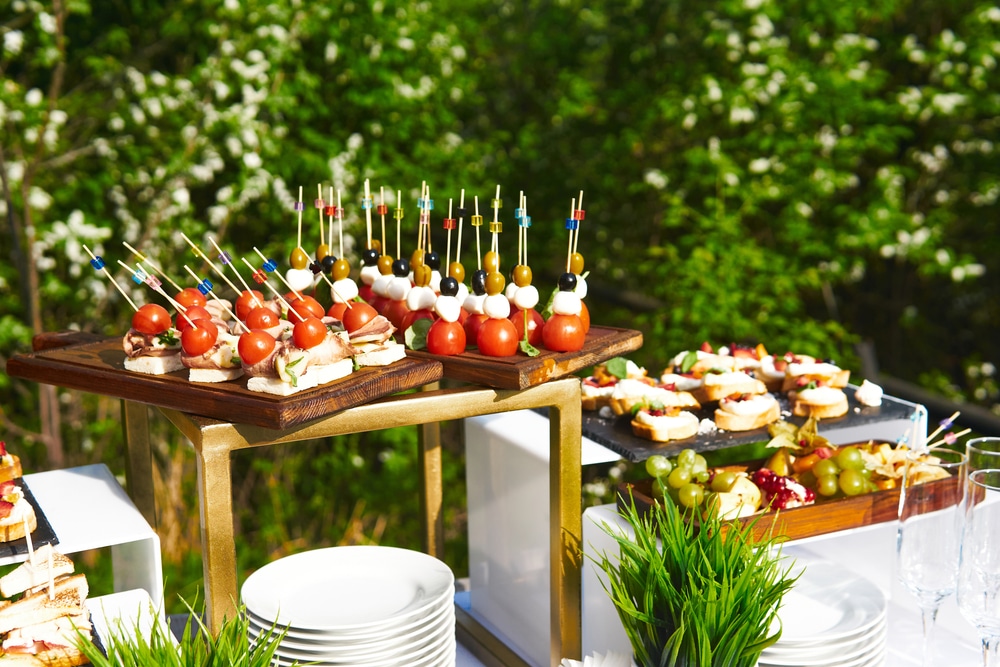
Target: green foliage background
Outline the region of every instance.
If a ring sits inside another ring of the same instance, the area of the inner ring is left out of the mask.
[[[529,258],[538,285],[553,284],[566,254],[562,220],[580,189],[586,193],[580,248],[587,258],[594,320],[643,330],[646,343],[636,359],[654,370],[671,354],[703,342],[762,341],[775,352],[794,348],[858,368],[853,346],[862,339],[875,343],[883,371],[998,410],[993,334],[1000,323],[997,294],[1000,101],[1000,6],[979,0],[786,1],[572,0],[305,3],[297,0],[189,0],[185,2],[0,0],[0,169],[3,263],[0,267],[0,358],[29,350],[33,333],[70,328],[116,336],[128,327],[129,309],[105,279],[87,266],[86,244],[115,268],[128,241],[178,278],[191,256],[181,231],[208,248],[208,236],[241,255],[255,247],[283,259],[296,243],[293,203],[301,186],[308,201],[316,184],[341,189],[348,212],[344,254],[352,258],[364,227],[359,201],[364,178],[409,209],[400,245],[408,254],[415,241],[415,200],[423,181],[430,185],[437,218],[461,190],[487,203],[500,183],[508,233],[517,191],[525,191],[532,217]],[[307,545],[371,539],[415,545],[414,433],[403,430],[277,449],[237,458],[240,556],[246,568]],[[101,460],[121,471],[123,450],[116,401],[42,388],[0,375],[3,437],[37,469]],[[191,456],[170,428],[156,421],[163,533],[176,538],[166,555],[180,589],[198,576]],[[448,557],[461,572],[464,557],[462,511],[452,509]],[[461,481],[461,438],[457,425],[448,426],[448,480]],[[149,299],[119,270],[116,275],[139,302]],[[452,484],[448,507],[462,508],[461,485]],[[508,258],[516,246],[509,233],[500,242]],[[472,265],[472,242],[466,234],[463,262]],[[315,238],[315,221],[306,215],[306,239]]]

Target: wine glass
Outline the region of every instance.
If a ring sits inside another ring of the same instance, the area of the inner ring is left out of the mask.
[[[964,531],[961,550],[957,590],[958,606],[963,616],[976,627],[982,642],[983,667],[1000,666],[1000,581],[1000,469],[991,468],[970,472],[968,481]]]
[[[966,450],[969,473],[976,470],[985,469],[1000,469],[1000,437],[981,437],[972,439],[966,442]]]
[[[917,599],[921,611],[923,630],[923,666],[930,666],[931,636],[941,602],[955,591],[959,558],[960,541],[963,522],[963,501],[966,473],[966,455],[940,446],[925,450],[912,450],[907,453],[899,502],[897,542],[897,572],[901,582]],[[936,466],[945,470],[950,476],[949,480],[927,481],[929,457],[937,459]]]

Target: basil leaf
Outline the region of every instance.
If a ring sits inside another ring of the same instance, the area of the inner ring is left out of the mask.
[[[432,323],[431,319],[422,318],[414,322],[406,331],[404,335],[405,343],[407,348],[415,350],[421,350],[426,349],[427,334]]]
[[[605,367],[609,374],[620,379],[627,379],[627,360],[621,357],[616,357],[606,362]]]
[[[681,366],[681,371],[685,373],[689,372],[692,367],[697,363],[698,359],[698,355],[696,351],[692,350],[686,353],[682,361]]]

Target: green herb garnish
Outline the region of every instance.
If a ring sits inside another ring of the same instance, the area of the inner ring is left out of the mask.
[[[404,335],[405,344],[408,349],[417,350],[422,350],[426,349],[427,334],[433,322],[430,319],[422,318],[414,322],[406,331]]]
[[[681,369],[682,373],[688,373],[698,361],[698,356],[697,351],[691,350],[686,353],[681,362]]]
[[[611,375],[620,379],[627,379],[627,373],[628,363],[626,359],[621,357],[616,357],[606,362],[605,367],[607,372]]]
[[[156,335],[155,340],[162,345],[166,347],[171,347],[179,344],[180,340],[175,329],[170,328],[160,334]]]

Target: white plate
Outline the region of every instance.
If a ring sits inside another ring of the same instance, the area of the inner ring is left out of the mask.
[[[380,643],[425,627],[435,622],[447,613],[454,614],[453,596],[442,603],[430,608],[416,618],[395,624],[387,624],[373,631],[347,633],[304,631],[288,628],[285,632],[285,640],[290,640],[305,646],[344,647],[362,646],[374,643]],[[249,627],[255,635],[259,636],[269,631],[272,625],[254,616],[248,616]],[[283,628],[276,628],[279,632]]]
[[[792,589],[784,597],[778,614],[782,628],[782,635],[774,647],[789,647],[826,646],[864,633],[885,617],[887,606],[885,595],[875,584],[836,563],[824,561],[811,561]]]
[[[455,618],[453,610],[444,610],[446,612],[432,622],[402,635],[360,645],[343,646],[301,642],[290,640],[286,637],[278,644],[282,654],[302,659],[339,660],[364,660],[381,659],[382,655],[403,652],[450,634],[454,634],[455,626]],[[255,640],[260,636],[256,631],[250,631],[250,640]]]
[[[883,644],[870,647],[865,653],[846,660],[839,658],[828,661],[817,662],[807,661],[795,663],[796,667],[874,667],[877,665],[883,665],[886,657],[886,646]],[[775,663],[766,661],[762,658],[758,663],[758,667],[788,667],[783,663]]]
[[[279,647],[275,654],[283,659],[292,660],[297,660],[303,663],[317,661],[334,662],[342,665],[380,667],[384,665],[388,667],[397,667],[408,666],[438,652],[450,643],[456,642],[453,628],[448,632],[444,632],[436,636],[426,638],[411,646],[384,650],[378,653],[355,656],[326,656],[302,654]]]
[[[841,647],[837,644],[820,649],[806,650],[796,654],[789,653],[780,655],[762,654],[759,661],[761,666],[776,667],[859,667],[865,664],[876,655],[885,653],[887,649],[887,630],[886,626],[880,626],[878,631],[871,635],[863,642],[846,647]]]
[[[869,648],[873,643],[884,642],[887,631],[887,620],[884,615],[876,624],[863,633],[846,640],[808,646],[785,647],[775,644],[762,652],[760,659],[770,663],[796,665],[800,660],[809,659],[816,660],[821,659],[848,658],[863,652]]]
[[[442,667],[455,664],[456,642],[453,635],[434,650],[421,657],[412,658],[401,662],[397,657],[385,662],[367,663],[350,663],[350,667],[400,667],[404,665],[408,667]],[[308,664],[320,667],[345,667],[345,663],[341,661],[315,661]],[[295,660],[276,655],[274,665],[281,667],[289,667],[294,664]],[[301,660],[298,664],[303,664]]]
[[[331,631],[373,628],[394,622],[402,622],[419,615],[454,586],[454,574],[442,561],[417,551],[379,546],[347,546],[307,551],[280,559],[262,567],[247,578],[241,590],[242,601],[254,616],[290,629]]]

